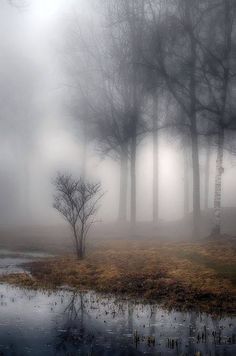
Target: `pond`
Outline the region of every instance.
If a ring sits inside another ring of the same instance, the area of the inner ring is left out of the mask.
[[[17,273],[27,272],[28,273],[23,266],[23,264],[32,261],[36,259],[48,257],[53,255],[51,255],[43,252],[25,252],[11,251],[4,249],[0,249],[0,274],[4,274]]]
[[[112,296],[103,296],[93,292],[78,292],[64,288],[52,293],[39,291],[28,290],[10,286],[6,284],[0,284],[0,355],[81,355],[110,355],[114,356],[125,355],[236,355],[236,333],[235,318],[228,318],[215,319],[208,315],[194,312],[182,313],[176,311],[168,312],[157,305],[146,305],[138,304],[129,300],[120,300]],[[20,262],[17,256],[16,263]]]

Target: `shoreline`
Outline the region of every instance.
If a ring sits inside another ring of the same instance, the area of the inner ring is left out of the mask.
[[[23,273],[18,274],[14,274],[4,275],[0,277],[0,284],[7,284],[13,287],[22,288],[32,290],[49,292],[53,292],[61,290],[64,290],[68,292],[83,293],[92,292],[97,293],[106,298],[112,297],[123,301],[128,300],[136,304],[144,304],[157,305],[163,308],[167,311],[188,312],[194,311],[198,313],[205,313],[214,317],[236,317],[235,300],[235,296],[226,294],[224,295],[211,295],[209,300],[205,295],[198,294],[198,298],[190,300],[185,298],[183,305],[182,302],[170,300],[173,295],[168,295],[155,299],[153,299],[133,294],[123,293],[100,289],[88,288],[84,288],[83,286],[44,284],[40,281],[35,281],[29,274]],[[182,298],[182,296],[178,294],[176,298]]]
[[[235,245],[230,242],[220,241],[189,243],[159,243],[154,241],[144,242],[117,241],[97,245],[96,250],[89,251],[87,257],[83,260],[78,260],[72,255],[49,257],[27,262],[22,265],[26,273],[0,275],[0,281],[21,287],[35,289],[54,290],[66,285],[79,291],[84,290],[91,290],[104,294],[111,294],[120,298],[127,298],[146,303],[158,304],[169,310],[173,309],[183,311],[194,310],[215,315],[236,315],[236,264]]]
[[[195,298],[188,299],[188,297],[187,289],[173,295],[173,293],[162,295],[168,292],[164,289],[162,289],[160,294],[156,299],[147,297],[136,293],[122,293],[112,290],[106,290],[103,288],[96,289],[91,286],[86,288],[83,286],[53,284],[44,284],[42,280],[35,280],[34,277],[26,273],[20,273],[16,274],[0,275],[0,284],[7,284],[11,286],[39,291],[54,292],[60,290],[64,290],[70,292],[80,293],[93,292],[100,294],[105,297],[113,297],[119,300],[129,300],[137,304],[144,304],[157,305],[169,311],[188,312],[194,311],[200,313],[205,313],[215,317],[236,317],[236,297],[227,293],[215,295],[213,294],[204,294],[198,293]],[[187,292],[187,298],[182,295]],[[190,294],[194,291],[189,290]],[[172,300],[174,295],[176,299]]]

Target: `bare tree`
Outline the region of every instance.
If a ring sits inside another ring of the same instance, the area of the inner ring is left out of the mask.
[[[106,1],[107,7],[107,12],[109,19],[108,23],[110,30],[110,34],[118,46],[123,48],[123,55],[121,65],[119,68],[126,77],[126,84],[129,109],[129,114],[128,118],[129,122],[129,130],[130,176],[131,189],[130,194],[130,216],[131,224],[134,226],[136,222],[136,192],[137,188],[136,175],[136,154],[138,142],[137,138],[139,134],[140,123],[142,120],[142,111],[144,103],[144,99],[143,72],[143,68],[139,66],[138,62],[140,61],[140,44],[143,40],[144,10],[144,0],[122,0],[118,2],[113,0],[114,1]]]
[[[123,1],[119,4],[111,1],[107,2],[105,7],[106,13],[106,26],[101,26],[100,36],[93,29],[92,24],[87,25],[86,30],[82,29],[77,17],[73,23],[67,42],[67,61],[70,75],[72,73],[71,88],[76,104],[76,109],[73,116],[86,123],[87,131],[90,131],[92,140],[102,157],[109,156],[120,163],[120,179],[119,220],[127,221],[127,187],[129,166],[128,164],[130,159],[131,193],[131,219],[134,224],[136,220],[136,148],[139,142],[137,137],[140,133],[141,119],[141,104],[143,100],[140,94],[141,83],[139,69],[135,64],[135,51],[137,39],[133,42],[133,36],[138,36],[137,32],[133,34],[133,11],[134,1],[129,0],[129,3]],[[87,115],[82,114],[81,96],[83,103],[83,107],[87,105]],[[135,11],[139,12],[140,6],[138,6]],[[141,26],[136,24],[140,32]],[[121,16],[124,11],[125,17]],[[116,21],[120,18],[121,22]]]
[[[211,12],[206,25],[207,35],[205,41],[201,41],[200,46],[202,53],[202,67],[204,83],[206,88],[203,102],[205,111],[206,111],[211,122],[215,125],[217,153],[215,182],[214,203],[214,213],[215,219],[212,233],[218,236],[221,232],[221,210],[222,188],[222,177],[224,170],[223,164],[224,160],[224,150],[227,145],[227,134],[230,130],[235,129],[235,114],[236,110],[235,101],[233,93],[235,86],[236,67],[235,64],[235,53],[236,43],[235,39],[236,31],[236,21],[235,23],[236,8],[235,1],[229,0],[216,1],[214,9]]]
[[[66,110],[72,120],[75,127],[74,132],[75,135],[79,141],[81,146],[80,169],[82,178],[86,179],[86,163],[88,156],[89,145],[91,142],[91,123],[92,115],[91,111],[92,101],[95,92],[97,88],[92,86],[99,80],[94,78],[95,74],[94,67],[94,59],[91,53],[94,46],[95,38],[87,31],[82,32],[81,25],[76,13],[65,26],[63,40],[61,45],[60,58],[65,79],[64,87],[66,88],[65,103]],[[92,26],[87,23],[87,30]]]
[[[118,68],[122,60],[122,55],[120,51],[122,47],[114,43],[111,35],[109,39],[109,46],[104,44],[100,39],[100,47],[97,46],[97,39],[92,27],[86,30],[91,32],[88,36],[79,26],[75,18],[72,28],[74,30],[68,31],[70,36],[67,44],[67,48],[69,60],[69,77],[71,77],[69,110],[79,125],[79,130],[82,134],[83,158],[82,156],[83,175],[85,175],[86,169],[86,155],[88,140],[93,142],[99,154],[102,158],[110,157],[114,160],[120,162],[120,194],[118,219],[125,222],[127,218],[127,191],[128,169],[128,143],[129,109],[127,103],[127,94],[124,88],[129,84],[123,82]],[[81,66],[84,70],[81,74]],[[84,65],[85,57],[87,63]],[[108,35],[103,33],[104,37]]]
[[[146,17],[149,24],[149,39],[147,42],[147,48],[145,52],[144,64],[148,66],[153,72],[162,77],[165,82],[166,87],[176,101],[177,104],[184,114],[184,119],[181,126],[188,130],[191,141],[191,146],[193,178],[193,236],[197,238],[199,236],[200,220],[200,183],[199,160],[199,144],[198,139],[199,129],[198,125],[200,108],[199,101],[199,92],[201,92],[201,83],[202,79],[199,73],[200,64],[198,39],[202,30],[202,18],[207,10],[207,4],[201,1],[197,2],[193,0],[179,0],[174,2],[169,0],[156,3],[155,1],[148,1],[149,7],[149,11]]]
[[[53,206],[65,219],[71,227],[74,239],[76,252],[78,259],[82,259],[85,255],[85,244],[87,235],[91,225],[95,222],[94,217],[98,209],[98,201],[102,198],[103,194],[100,183],[90,183],[86,182],[81,178],[77,179],[72,177],[71,175],[58,173],[58,174],[53,183],[56,191],[55,193]]]
[[[129,124],[129,112],[125,108],[120,105],[117,105],[118,98],[113,101],[111,92],[110,91],[109,96],[111,100],[106,100],[103,105],[103,107],[97,108],[96,119],[94,120],[95,136],[98,152],[103,157],[109,156],[114,160],[119,162],[120,170],[120,187],[118,215],[118,220],[123,222],[127,221],[127,197],[128,189],[127,190],[128,181],[129,142],[129,132],[128,128]]]

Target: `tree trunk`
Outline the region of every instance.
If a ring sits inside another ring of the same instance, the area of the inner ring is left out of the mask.
[[[131,139],[130,160],[130,175],[131,181],[130,179],[131,185],[131,202],[130,200],[131,205],[131,209],[130,216],[131,226],[134,226],[136,223],[136,161],[137,139],[137,132],[138,114],[138,110],[137,89],[137,74],[136,69],[137,68],[133,67],[133,75],[132,92],[133,96],[132,101],[132,109],[133,111],[131,127],[132,132]]]
[[[218,137],[217,150],[216,169],[215,184],[214,205],[214,211],[215,223],[211,234],[218,235],[221,233],[221,207],[222,185],[222,175],[224,171],[223,166],[223,162],[224,140],[224,129],[222,128],[219,133]]]
[[[201,216],[200,207],[200,179],[199,162],[198,141],[198,137],[196,132],[192,132],[192,154],[193,176],[193,238],[197,239],[199,238],[200,228],[200,220]]]
[[[79,243],[76,230],[75,226],[72,226],[74,238],[75,245],[75,249],[78,260],[79,259],[81,258],[80,253]]]
[[[204,188],[205,186],[204,203],[204,209],[207,210],[208,210],[209,206],[209,187],[210,169],[210,156],[211,146],[209,140],[208,140],[207,144],[206,153],[205,170],[204,175],[205,173],[205,181]]]
[[[79,237],[78,238],[78,234],[76,230],[76,226],[74,224],[72,227],[74,238],[75,243],[75,247],[77,258],[78,259],[83,259],[84,255],[84,249],[83,242],[83,238]]]
[[[118,220],[121,222],[126,222],[127,220],[127,194],[128,174],[128,150],[126,144],[122,149],[120,160],[120,188],[119,207],[119,211]]]
[[[157,95],[154,95],[153,98],[153,223],[157,225],[158,219],[158,108]]]
[[[81,176],[84,181],[86,178],[87,155],[87,134],[88,136],[87,129],[87,123],[85,118],[82,123],[83,127],[82,147],[82,154],[81,171]],[[87,117],[86,115],[85,117]]]
[[[79,242],[79,258],[82,259],[83,259],[85,251],[84,252],[84,247],[83,238],[81,238]]]
[[[185,147],[184,150],[184,215],[185,217],[188,216],[189,212],[189,161],[188,148]]]
[[[193,177],[193,230],[192,234],[194,239],[199,239],[200,221],[200,215],[201,217],[200,208],[200,181],[199,158],[198,141],[197,122],[196,99],[196,68],[197,48],[194,30],[190,24],[189,28],[190,50],[190,84],[189,88],[190,94],[190,109],[189,116],[191,128],[190,127],[192,146],[192,155]],[[192,24],[191,4],[186,3],[186,13],[187,23]]]
[[[136,223],[136,128],[134,133],[133,131],[133,135],[131,139],[130,164],[130,180],[131,184],[130,211],[130,218],[131,224],[133,227]]]
[[[76,248],[77,258],[79,259],[83,259],[85,254],[84,245],[83,238],[81,237],[78,238],[77,236],[76,241]]]
[[[134,0],[131,3],[127,1],[127,11],[131,33],[132,43],[131,53],[132,61],[132,65],[131,69],[132,73],[132,80],[131,85],[132,101],[131,136],[130,161],[130,180],[131,184],[130,211],[130,216],[131,226],[134,227],[136,223],[136,160],[137,138],[137,126],[139,117],[139,113],[140,103],[141,98],[138,94],[138,76],[137,67],[136,63],[140,55],[137,52],[139,37],[138,39],[137,25],[135,16],[137,10],[135,6],[137,2]]]
[[[222,86],[222,90],[221,111],[219,119],[219,130],[217,148],[216,172],[215,183],[214,209],[215,220],[215,224],[212,231],[213,235],[219,235],[221,232],[221,206],[222,184],[222,175],[224,171],[223,166],[224,137],[224,129],[226,109],[228,95],[228,91],[230,78],[230,60],[232,48],[232,20],[231,15],[232,11],[232,2],[229,0],[225,0],[224,4],[225,6],[224,10],[225,22],[225,38],[224,61],[224,73]]]
[[[30,224],[30,223],[32,219],[32,213],[30,207],[30,189],[31,185],[30,176],[30,166],[29,153],[25,152],[23,156],[22,169],[23,167],[22,181],[23,195],[21,205],[22,211],[24,215],[23,220],[25,224]]]

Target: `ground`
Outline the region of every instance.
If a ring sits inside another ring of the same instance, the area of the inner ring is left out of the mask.
[[[159,302],[168,308],[175,308],[183,310],[195,309],[215,314],[236,314],[236,266],[235,239],[223,239],[216,241],[204,241],[196,243],[176,242],[161,242],[151,239],[147,241],[140,241],[116,240],[99,242],[93,248],[88,250],[85,260],[79,261],[72,255],[61,256],[45,259],[30,263],[26,266],[31,270],[31,276],[26,274],[18,275],[2,276],[1,280],[11,283],[32,288],[55,288],[62,285],[83,289],[92,289],[104,293],[114,293],[120,296],[136,298],[145,301]]]

